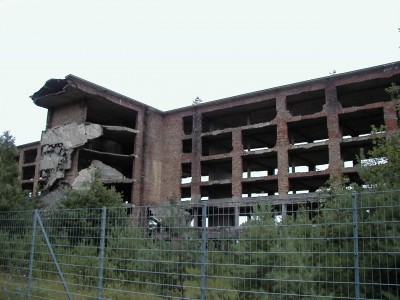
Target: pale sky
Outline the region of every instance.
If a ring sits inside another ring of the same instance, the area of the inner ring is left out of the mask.
[[[63,78],[70,73],[162,110],[167,110],[190,105],[198,95],[204,102],[325,76],[335,69],[339,73],[375,66],[400,60],[400,0],[337,0],[333,1],[315,0],[266,0],[262,1],[208,0],[195,1],[187,0],[142,0],[114,0],[110,1],[96,0],[0,0],[0,99],[1,103],[0,132],[10,130],[18,145],[39,140],[45,124],[47,110],[35,106],[29,97],[51,78]]]

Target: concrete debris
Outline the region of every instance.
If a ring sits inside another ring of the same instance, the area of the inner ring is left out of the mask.
[[[76,190],[81,190],[88,189],[89,185],[95,178],[96,174],[102,182],[122,182],[127,178],[121,173],[115,169],[97,160],[93,160],[91,164],[88,168],[81,170],[76,178],[72,184],[72,188]]]
[[[68,186],[64,185],[59,185],[54,189],[50,191],[45,192],[42,194],[40,199],[43,206],[42,209],[47,210],[52,210],[57,208],[61,201],[67,194],[69,190],[70,190]]]
[[[63,126],[54,127],[43,132],[41,140],[41,149],[40,176],[46,180],[46,184],[45,189],[50,188],[59,179],[64,178],[65,174],[65,171],[71,168],[72,161],[71,156],[74,150],[79,147],[84,145],[89,140],[100,137],[103,133],[102,125],[87,123],[78,124],[74,122]]]

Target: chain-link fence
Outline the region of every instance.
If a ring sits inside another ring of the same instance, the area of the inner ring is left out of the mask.
[[[211,200],[198,203],[162,206],[130,207],[114,209],[68,210],[0,213],[0,299],[206,299],[400,299],[400,192],[392,192],[347,194],[333,197],[288,198],[277,201],[264,201],[250,205],[243,201],[226,203],[218,206]]]

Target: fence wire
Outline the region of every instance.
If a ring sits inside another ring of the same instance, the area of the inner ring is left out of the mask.
[[[400,299],[400,222],[400,192],[390,192],[346,194],[333,197],[314,197],[300,203],[294,198],[272,203],[265,201],[250,205],[240,202],[231,202],[222,207],[213,204],[212,200],[197,204],[111,208],[83,210],[64,210],[0,213],[0,299],[211,299]]]

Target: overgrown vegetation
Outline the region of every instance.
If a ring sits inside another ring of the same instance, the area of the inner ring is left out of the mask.
[[[122,195],[116,191],[114,187],[109,188],[105,187],[96,175],[94,180],[88,184],[87,188],[82,190],[75,190],[71,189],[67,194],[65,198],[61,200],[59,208],[62,209],[69,209],[90,208],[113,207],[121,207],[123,202]]]
[[[0,137],[0,211],[24,210],[24,209],[33,207],[33,203],[31,201],[27,201],[27,198],[21,187],[21,183],[18,177],[18,168],[16,162],[18,154],[15,144],[15,140],[9,131],[4,131]]]

